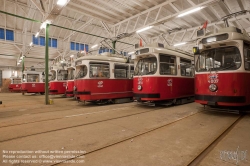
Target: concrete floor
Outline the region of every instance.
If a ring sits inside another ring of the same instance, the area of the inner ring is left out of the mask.
[[[104,105],[94,105],[90,104],[84,105],[69,98],[62,98],[59,96],[50,97],[55,101],[53,105],[44,105],[44,96],[40,95],[27,95],[23,96],[19,93],[0,93],[0,99],[3,103],[0,107],[0,149],[2,153],[0,161],[6,160],[2,155],[6,155],[3,151],[31,150],[35,151],[39,150],[62,151],[79,150],[88,152],[81,158],[75,159],[70,161],[84,161],[84,163],[78,164],[63,163],[58,165],[88,165],[92,166],[107,165],[111,166],[124,165],[136,166],[155,165],[159,166],[172,165],[187,165],[201,152],[232,124],[236,121],[239,115],[205,112],[196,109],[201,106],[195,103],[171,107],[150,107],[138,105],[135,102],[122,104]],[[250,136],[249,127],[250,116],[246,115],[216,146],[198,165],[249,165]],[[238,150],[240,152],[244,151],[245,157],[238,159],[238,162],[232,158],[228,159],[224,156],[228,152]],[[26,164],[19,163],[14,165],[53,165],[48,163]],[[0,165],[13,165],[9,163],[14,160],[7,159],[8,164],[1,163]]]

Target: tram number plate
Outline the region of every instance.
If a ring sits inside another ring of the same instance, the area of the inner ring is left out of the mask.
[[[32,87],[35,87],[35,84],[32,84]]]

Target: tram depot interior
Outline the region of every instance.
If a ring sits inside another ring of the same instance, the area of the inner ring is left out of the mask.
[[[231,166],[235,165],[250,166],[250,0],[0,0],[0,166],[44,166],[55,165],[118,166]]]

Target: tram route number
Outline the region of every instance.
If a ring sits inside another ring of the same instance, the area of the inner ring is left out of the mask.
[[[140,77],[138,79],[138,85],[142,85],[143,83],[143,79],[144,78]]]
[[[172,79],[168,79],[167,82],[167,86],[172,86]]]
[[[218,74],[212,74],[208,75],[208,83],[218,83],[219,81],[218,76],[219,78]]]
[[[97,83],[97,87],[100,88],[104,87],[103,86],[103,81],[98,81]]]

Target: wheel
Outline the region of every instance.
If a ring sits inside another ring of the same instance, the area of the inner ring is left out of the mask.
[[[39,94],[43,95],[46,94],[42,92]]]
[[[22,96],[23,95],[26,93],[22,92]]]

